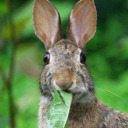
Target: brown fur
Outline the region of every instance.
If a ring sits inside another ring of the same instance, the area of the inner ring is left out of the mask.
[[[114,110],[115,109],[110,108],[105,105],[100,101],[96,99],[95,99],[92,104],[88,104],[84,106],[82,106],[79,104],[75,104],[71,106],[71,109],[69,117],[68,123],[69,128],[128,128],[128,115]]]
[[[78,78],[79,74],[75,74],[78,75],[73,79],[78,79],[77,86],[77,87],[72,90],[71,91],[73,95],[73,103],[72,103],[68,121],[68,128],[128,128],[128,115],[117,111],[113,109],[108,107],[105,105],[95,97],[93,80],[89,72],[87,67],[85,65],[81,65],[80,67],[82,72],[86,74],[85,78],[81,79],[82,76]],[[56,70],[65,68],[66,64],[65,58],[67,53],[65,52],[64,54],[65,49],[69,50],[69,48],[72,52],[70,54],[75,57],[78,53],[76,52],[77,50],[76,46],[72,45],[71,42],[66,44],[63,42],[67,41],[68,43],[68,40],[62,40],[57,44],[51,49],[50,48],[50,53],[54,56],[55,56],[54,60],[55,59],[50,68],[50,65],[45,67],[42,73],[41,78],[41,85],[42,97],[40,107],[39,115],[40,123],[39,122],[40,127],[38,128],[49,128],[46,119],[47,121],[47,112],[51,103],[53,97],[51,92],[54,87],[51,81],[57,78],[53,76],[57,73]],[[90,86],[85,87],[87,88],[87,92],[82,93],[81,87],[86,85],[82,85],[82,80]],[[75,67],[79,68],[73,64],[77,62],[73,61],[72,61],[71,65],[74,65],[73,72],[76,70]],[[60,74],[58,75],[63,76],[64,71],[58,73]],[[62,78],[64,81],[66,76]],[[62,63],[62,65],[60,68],[60,63]],[[71,75],[72,77],[72,73],[67,75]],[[59,56],[56,58],[57,55],[61,55]],[[52,72],[48,71],[52,70]],[[72,59],[72,57],[69,58]],[[77,91],[80,90],[80,92]],[[62,57],[63,59],[60,58]],[[69,67],[71,66],[70,64]]]
[[[70,16],[70,23],[68,31],[68,39],[62,39],[62,35],[61,32],[59,15],[57,11],[53,5],[47,0],[36,0],[34,6],[34,10],[33,17],[34,21],[35,31],[39,39],[44,42],[45,46],[50,57],[48,62],[45,66],[41,75],[40,85],[41,95],[42,93],[39,112],[39,128],[49,128],[47,121],[47,113],[53,97],[52,91],[54,88],[72,93],[73,99],[69,116],[68,121],[68,128],[128,128],[128,114],[124,114],[106,106],[96,98],[93,80],[86,64],[81,61],[81,53],[83,56],[83,49],[88,41],[92,38],[95,32],[96,28],[96,9],[93,0],[80,0],[73,9]]]

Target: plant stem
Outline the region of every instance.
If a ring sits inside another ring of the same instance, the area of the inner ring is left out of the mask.
[[[15,110],[14,108],[15,108],[13,93],[13,81],[15,69],[15,65],[16,51],[17,42],[15,38],[16,33],[15,26],[13,22],[13,4],[14,4],[12,0],[7,0],[7,4],[9,11],[8,16],[10,29],[11,39],[12,47],[11,56],[10,60],[11,59],[9,70],[8,79],[7,77],[6,84],[8,93],[9,103],[9,110],[10,126],[11,128],[15,128],[16,126]]]
[[[11,82],[13,82],[15,67],[15,55],[16,51],[15,47],[13,45],[14,48],[12,48],[11,58],[11,62],[9,71],[9,75],[7,83],[7,89],[8,93],[9,103],[10,117],[10,126],[11,128],[15,128],[16,126],[15,111],[14,107],[15,109],[13,94],[13,83]]]

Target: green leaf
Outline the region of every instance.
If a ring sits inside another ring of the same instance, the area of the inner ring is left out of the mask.
[[[48,119],[47,121],[50,127],[51,128],[67,128],[67,124],[66,123],[68,118],[70,107],[72,100],[72,94],[61,91],[54,90],[54,97],[48,112]]]

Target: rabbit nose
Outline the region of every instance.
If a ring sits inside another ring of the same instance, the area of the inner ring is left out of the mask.
[[[68,90],[68,87],[69,89],[72,85],[73,81],[75,78],[74,72],[70,70],[58,70],[56,73],[55,77],[55,81],[58,86],[63,90]]]
[[[56,84],[63,90],[66,90],[71,87],[72,83],[71,81],[65,80],[58,80],[57,82],[56,80]]]

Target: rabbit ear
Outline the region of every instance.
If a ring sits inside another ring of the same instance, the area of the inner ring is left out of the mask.
[[[43,42],[44,42],[45,45],[47,49],[51,47],[52,47],[53,44],[57,42],[57,41],[61,39],[61,37],[60,18],[58,13],[56,9],[52,4],[52,3],[47,0],[35,0],[34,7],[33,16],[34,26],[35,28],[35,32],[38,38]]]
[[[75,6],[72,11],[69,18],[70,22],[70,25],[68,29],[68,33],[67,35],[70,40],[71,40],[80,47],[83,48],[84,48],[87,42],[88,41],[94,36],[96,29],[97,15],[95,6],[94,1],[95,0],[80,0]]]

